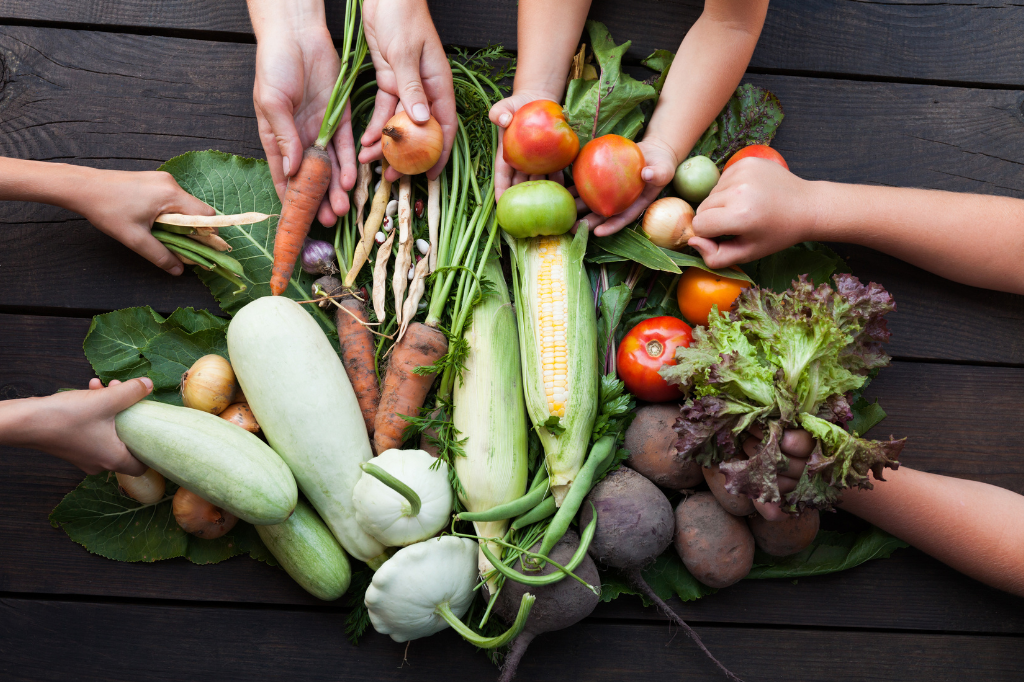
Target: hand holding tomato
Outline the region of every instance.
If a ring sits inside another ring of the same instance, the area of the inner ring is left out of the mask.
[[[717,306],[720,313],[727,313],[733,306],[743,289],[751,286],[747,281],[720,276],[696,267],[690,267],[682,274],[677,287],[677,299],[680,310],[685,318],[694,325],[706,326],[712,307]]]
[[[511,96],[501,100],[492,106],[489,113],[491,122],[503,129],[500,134],[499,145],[494,162],[494,178],[495,200],[500,199],[502,193],[512,186],[530,180],[541,180],[545,179],[564,184],[564,177],[561,170],[544,175],[538,174],[530,174],[517,170],[507,162],[504,148],[506,132],[518,110],[533,102],[547,101],[557,106],[554,95],[541,90],[522,89],[514,92]]]
[[[618,375],[625,385],[627,390],[639,399],[651,402],[661,402],[680,399],[682,394],[677,386],[669,385],[657,372],[664,364],[675,364],[675,351],[678,346],[688,347],[692,339],[692,328],[681,320],[667,315],[648,319],[638,324],[626,334],[618,348],[616,359]]]

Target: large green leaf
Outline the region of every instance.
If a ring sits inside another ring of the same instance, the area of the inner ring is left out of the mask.
[[[182,188],[225,214],[259,212],[275,216],[280,213],[281,205],[273,184],[267,163],[263,160],[242,157],[215,151],[189,152],[173,158],[159,168],[171,174]],[[198,267],[194,269],[213,294],[224,311],[232,315],[248,302],[270,294],[270,283],[277,218],[272,217],[258,223],[220,228],[219,234],[232,248],[231,254],[242,266],[248,289],[236,295],[234,285],[214,273]],[[297,266],[284,295],[297,300],[308,300],[314,278]],[[336,336],[336,328],[326,314],[313,304],[307,308],[329,335]]]
[[[631,228],[626,228],[608,236],[592,239],[593,243],[605,251],[640,264],[651,269],[678,274],[682,271],[665,252],[636,230]]]
[[[662,248],[662,250],[675,264],[681,268],[686,267],[695,267],[720,276],[751,282],[754,282],[745,272],[728,269],[716,269],[708,267],[701,256],[678,252]]]
[[[737,151],[751,144],[769,144],[784,116],[781,104],[776,96],[768,91],[750,84],[743,84],[738,87],[734,95],[716,119],[700,138],[689,156],[703,155],[710,158],[721,167]]]
[[[744,270],[758,286],[779,292],[789,289],[793,281],[801,275],[807,275],[817,285],[829,282],[832,275],[837,272],[849,272],[845,261],[831,249],[819,243],[807,242],[801,243],[742,266]]]
[[[907,543],[873,526],[868,530],[858,533],[843,533],[832,531],[819,531],[813,543],[802,551],[789,557],[773,557],[759,551],[755,553],[754,565],[746,579],[793,578],[825,574],[846,570],[870,560],[889,557],[896,549],[910,547]]]
[[[151,562],[183,556],[197,565],[216,563],[246,552],[256,559],[277,565],[252,525],[239,521],[233,530],[218,539],[206,540],[185,533],[176,523],[171,508],[171,501],[177,485],[167,480],[167,491],[160,503],[143,505],[121,493],[113,473],[89,476],[61,501],[49,516],[52,526],[63,528],[70,538],[91,552],[115,560],[129,562]]]

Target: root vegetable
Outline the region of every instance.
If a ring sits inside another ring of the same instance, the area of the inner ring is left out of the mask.
[[[187,532],[203,539],[215,539],[222,536],[234,528],[238,521],[238,517],[223,509],[218,507],[183,487],[179,487],[172,501],[172,512],[179,526]]]
[[[238,388],[236,378],[229,362],[219,355],[211,354],[199,358],[182,377],[181,391],[183,406],[218,415],[234,401],[234,396]]]
[[[381,148],[384,157],[395,170],[404,175],[415,175],[425,172],[435,165],[441,156],[443,145],[443,132],[437,120],[432,115],[425,124],[414,123],[407,113],[403,111],[395,114],[387,123],[382,131]]]
[[[155,504],[163,498],[165,491],[165,480],[162,474],[150,468],[140,476],[132,476],[117,472],[116,477],[122,493],[143,504]]]
[[[230,405],[218,416],[242,428],[251,433],[256,434],[260,432],[260,427],[246,402],[237,402]]]
[[[762,551],[774,556],[788,556],[800,552],[812,543],[818,531],[820,522],[818,510],[807,509],[799,514],[791,514],[778,521],[767,521],[759,514],[748,517],[748,523],[756,544]]]
[[[692,221],[695,215],[693,208],[686,202],[676,197],[664,197],[651,204],[645,212],[642,224],[643,230],[652,243],[660,247],[676,251],[682,250],[687,244],[689,239],[694,236]]]
[[[366,325],[368,321],[364,302],[348,295],[339,304],[340,308],[336,310],[336,323],[343,363],[360,407],[369,437],[373,438],[374,422],[380,398],[380,394],[375,365],[375,346],[372,333]]]
[[[679,413],[679,406],[675,404],[658,404],[645,406],[638,409],[634,420],[626,432],[624,445],[630,454],[627,465],[661,487],[676,490],[690,489],[703,481],[699,464],[693,461],[683,461],[675,447],[678,437],[673,427]]]
[[[730,493],[725,489],[726,475],[718,469],[720,465],[716,464],[711,467],[701,467],[703,476],[716,500],[729,513],[736,516],[746,516],[755,512],[753,501],[747,495]]]
[[[690,496],[678,505],[675,512],[676,527],[675,548],[686,567],[697,580],[706,585],[716,588],[728,587],[746,576],[752,567],[754,552],[754,539],[744,520],[730,514],[722,507],[711,493],[701,492]]]
[[[275,236],[272,275],[270,283],[271,293],[276,296],[282,294],[287,287],[309,229],[329,185],[332,172],[330,158],[323,147],[311,146],[304,151],[301,164],[297,173],[289,180]]]

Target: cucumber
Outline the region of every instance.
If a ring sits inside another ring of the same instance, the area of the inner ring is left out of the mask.
[[[347,556],[335,537],[312,508],[300,499],[289,520],[280,524],[256,527],[259,536],[280,564],[294,580],[308,592],[321,600],[334,601],[345,593],[351,581],[351,569]]]
[[[289,517],[297,502],[296,482],[285,462],[259,438],[229,422],[206,412],[144,399],[115,416],[116,433],[132,454],[145,464],[206,500],[253,524],[274,524],[283,522]]]
[[[349,555],[367,563],[384,561],[384,546],[358,526],[351,494],[362,473],[360,465],[373,457],[363,416],[345,369],[333,346],[311,315],[293,300],[279,296],[265,296],[245,305],[233,318],[227,330],[227,344],[232,366],[252,411],[273,449],[288,463],[301,490]]]

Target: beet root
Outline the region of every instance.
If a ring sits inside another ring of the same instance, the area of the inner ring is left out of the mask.
[[[752,567],[755,547],[753,535],[743,519],[732,515],[725,510],[711,493],[701,492],[690,496],[678,505],[675,514],[676,525],[675,548],[687,569],[700,582],[713,588],[723,588],[733,584],[747,575]]]
[[[684,461],[675,446],[678,436],[673,427],[679,415],[679,405],[670,403],[649,405],[639,408],[632,423],[626,431],[624,447],[630,454],[627,465],[661,487],[676,490],[689,489],[703,481],[699,464],[694,461]]]
[[[713,467],[702,467],[703,476],[715,498],[726,511],[736,516],[746,516],[755,512],[755,507],[752,500],[747,495],[730,493],[725,490],[726,475],[720,471],[719,467],[716,463]]]
[[[798,515],[794,514],[777,521],[768,521],[758,514],[747,519],[757,547],[768,554],[781,557],[798,553],[812,543],[818,531],[820,521],[818,509],[806,509]]]
[[[494,607],[494,612],[504,621],[510,624],[515,621],[522,596],[528,592],[537,597],[523,630],[512,643],[503,665],[499,682],[507,682],[513,679],[522,656],[536,635],[569,627],[591,614],[599,602],[600,597],[581,583],[571,578],[564,578],[558,582],[544,586],[529,586],[510,580],[505,581]],[[548,555],[554,561],[562,565],[567,564],[579,546],[579,536],[569,529]],[[600,578],[593,560],[588,555],[573,572],[591,585],[600,586]],[[530,575],[546,575],[559,570],[549,563],[541,570]],[[531,549],[534,553],[539,550],[541,542],[539,540]]]

